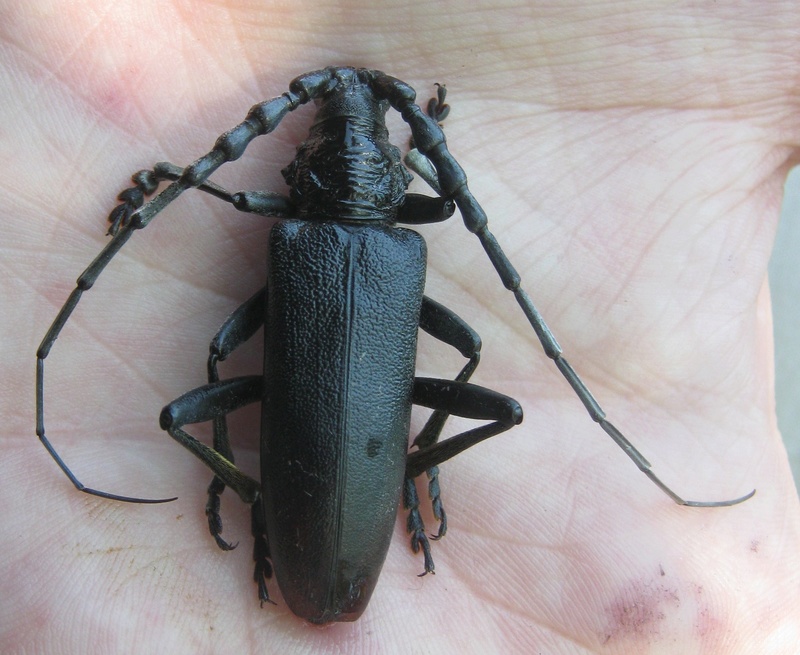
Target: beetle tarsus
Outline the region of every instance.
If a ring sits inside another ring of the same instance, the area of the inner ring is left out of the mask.
[[[150,169],[140,170],[131,177],[134,185],[118,194],[117,199],[123,202],[110,212],[108,219],[110,226],[106,235],[115,235],[123,228],[129,225],[133,216],[144,204],[145,199],[155,193],[162,181],[177,181],[183,174],[185,169],[169,162],[158,162]],[[197,186],[198,189],[234,205],[236,196],[247,196],[247,193],[233,194],[212,182],[206,181]],[[243,211],[248,211],[248,208],[239,208]]]
[[[254,540],[254,546],[253,557],[255,564],[253,579],[257,586],[260,604],[261,608],[265,602],[274,605],[278,605],[270,598],[266,581],[272,578],[272,567],[268,557],[263,554],[263,549],[262,544],[267,545],[263,536]]]
[[[439,469],[437,465],[425,471],[429,479],[428,489],[434,516],[439,524],[438,532],[430,539],[438,540],[445,536],[447,529],[447,516],[441,498],[441,492],[439,482]]]
[[[433,189],[438,195],[443,195],[438,180],[438,174],[432,162],[422,153],[417,149],[413,135],[409,138],[409,151],[404,158],[404,163]],[[439,124],[446,119],[450,111],[450,106],[444,102],[446,95],[446,86],[435,82],[437,89],[437,96],[428,100],[427,111],[428,116]]]
[[[158,187],[160,181],[166,178],[160,177],[155,166],[153,170],[140,170],[131,177],[135,185],[120,192],[116,198],[123,202],[113,209],[107,218],[110,225],[106,235],[114,236],[122,228],[129,225],[132,214],[143,205],[145,197],[153,194]]]
[[[443,84],[435,83],[437,90],[437,96],[428,100],[427,111],[428,115],[434,120],[440,123],[446,119],[449,114],[450,106],[444,102],[446,95],[446,86]]]
[[[410,540],[412,549],[414,553],[419,553],[422,549],[424,560],[424,571],[419,577],[423,576],[429,573],[435,573],[435,568],[431,552],[429,541],[425,533],[424,524],[419,511],[419,500],[414,479],[407,476],[404,484],[403,493],[403,502],[404,508],[408,510],[407,525],[407,531],[411,536]]]
[[[216,475],[208,488],[208,500],[206,504],[205,512],[208,520],[209,530],[212,536],[220,549],[224,551],[229,551],[235,549],[239,543],[231,544],[223,539],[220,535],[223,529],[220,513],[220,495],[226,486]]]
[[[212,533],[216,543],[220,549],[226,552],[233,550],[238,547],[238,542],[232,544],[225,541],[222,537],[217,534]]]
[[[261,608],[265,602],[270,604],[277,605],[270,598],[266,581],[271,579],[273,571],[270,559],[270,551],[264,524],[262,501],[260,497],[253,505],[251,509],[251,531],[254,538],[253,557],[255,565],[253,578],[257,585],[260,604]]]

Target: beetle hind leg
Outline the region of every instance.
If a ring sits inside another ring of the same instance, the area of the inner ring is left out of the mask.
[[[419,553],[422,549],[424,560],[424,572],[419,576],[423,576],[429,573],[436,573],[428,538],[425,532],[423,520],[419,511],[419,497],[417,492],[414,478],[407,476],[404,483],[403,492],[403,506],[408,512],[406,527],[407,531],[411,536],[411,546],[414,553]]]
[[[253,576],[258,588],[258,595],[261,603],[272,603],[267,588],[267,582],[272,576],[269,544],[263,516],[263,509],[260,491],[260,484],[243,473],[219,451],[204,444],[181,429],[183,425],[217,419],[245,405],[261,400],[263,393],[263,378],[259,376],[248,376],[214,382],[190,391],[163,408],[160,419],[161,427],[211,468],[215,476],[209,488],[209,500],[206,511],[211,506],[216,511],[209,515],[209,526],[218,544],[224,544],[223,550],[229,550],[236,546],[231,546],[214,533],[215,526],[221,531],[221,522],[219,518],[219,494],[227,486],[237,493],[242,500],[251,505],[251,531],[254,538],[253,557],[255,564]],[[212,514],[216,516],[218,523],[212,523]]]
[[[265,603],[276,604],[269,597],[266,581],[272,578],[273,571],[270,556],[269,544],[263,516],[263,504],[260,496],[251,507],[251,528],[254,539],[253,558],[255,563],[254,574],[254,580],[258,588],[258,594],[261,605]]]
[[[249,376],[220,381],[192,390],[167,405],[162,411],[160,418],[161,427],[172,437],[203,461],[216,474],[209,489],[209,499],[206,509],[212,536],[224,551],[236,547],[227,543],[219,536],[222,526],[219,517],[219,493],[226,485],[231,487],[243,501],[253,505],[252,531],[256,539],[253,556],[256,561],[255,576],[262,602],[269,601],[265,581],[271,574],[271,567],[268,561],[269,551],[264,530],[258,528],[258,518],[262,513],[260,502],[260,484],[243,473],[219,451],[202,443],[183,430],[182,426],[216,419],[247,404],[260,400],[263,392],[263,378],[259,376]]]
[[[414,482],[415,478],[425,472],[429,474],[429,489],[434,501],[434,516],[439,506],[443,528],[436,537],[442,536],[446,527],[446,519],[438,495],[438,465],[456,455],[484,440],[508,430],[522,421],[522,408],[516,400],[492,390],[465,382],[424,378],[415,378],[413,403],[431,408],[438,412],[479,420],[488,420],[492,422],[464,432],[440,442],[427,443],[407,456],[404,492],[404,505],[409,511],[407,528],[411,535],[411,543],[415,553],[422,549],[425,559],[425,573],[434,571],[428,539],[424,533],[424,526],[418,510],[419,502]]]
[[[447,530],[447,516],[443,506],[438,476],[439,476],[439,466],[430,467],[426,472],[428,479],[428,491],[431,502],[434,518],[438,521],[439,527],[437,533],[431,537],[434,540],[438,540],[446,534]]]
[[[461,318],[447,307],[425,296],[423,300],[420,317],[420,328],[435,338],[455,348],[468,360],[455,379],[458,382],[468,382],[480,362],[481,339],[479,335]],[[439,525],[437,533],[431,539],[438,540],[447,533],[447,516],[443,506],[439,481],[439,466],[434,466],[426,471],[428,478],[428,493],[431,500],[433,514]],[[449,415],[447,409],[435,409],[420,432],[413,441],[413,445],[421,450],[429,447],[437,442]],[[413,501],[409,498],[410,504],[406,508],[412,507]]]
[[[223,361],[240,345],[252,337],[263,323],[264,309],[266,298],[266,288],[262,288],[241,305],[227,318],[210,343],[207,370],[209,384],[220,382],[217,367],[218,362]],[[209,529],[219,548],[225,551],[233,549],[236,544],[230,544],[221,537],[223,527],[220,512],[220,496],[225,488],[225,484],[216,474],[207,490],[208,498],[205,510],[208,521]],[[234,458],[230,444],[226,416],[222,414],[213,418],[213,448],[233,464]]]
[[[229,460],[216,450],[197,440],[181,428],[185,425],[213,420],[217,416],[229,413],[239,408],[260,400],[263,392],[263,378],[259,376],[244,376],[201,386],[184,394],[164,407],[160,416],[160,425],[172,437],[206,464],[224,484],[232,488],[245,503],[252,504],[257,500],[260,494],[260,484],[242,472]]]

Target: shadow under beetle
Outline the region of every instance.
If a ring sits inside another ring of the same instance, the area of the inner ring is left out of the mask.
[[[425,573],[435,570],[413,480],[426,471],[439,537],[445,535],[447,523],[439,492],[437,464],[521,422],[523,410],[513,398],[467,382],[479,363],[480,337],[453,312],[423,295],[427,249],[421,235],[395,223],[422,224],[447,220],[458,206],[468,230],[476,234],[507,289],[512,291],[544,348],[597,423],[656,485],[679,504],[704,507],[735,505],[751,496],[716,502],[685,501],[651,472],[649,461],[609,422],[591,393],[564,358],[559,345],[520,284],[520,278],[487,227],[486,215],[467,187],[466,175],[449,152],[439,122],[447,113],[442,86],[425,114],[416,103],[412,87],[377,70],[331,67],[297,77],[283,95],[252,107],[244,121],[219,137],[211,151],[184,169],[164,162],[133,176],[135,186],[120,193],[121,204],[110,214],[112,239],[83,273],[37,351],[37,435],[77,489],[100,497],[131,502],[167,502],[127,497],[87,488],[72,474],[45,436],[43,415],[44,360],[80,298],[136,229],[143,228],[184,190],[195,187],[234,205],[240,211],[281,218],[271,231],[267,285],[238,308],[225,322],[210,344],[208,383],[174,400],[161,411],[160,426],[213,470],[206,509],[211,534],[224,551],[233,547],[222,539],[219,496],[227,485],[252,507],[255,577],[261,602],[270,602],[266,582],[274,572],[286,603],[296,615],[316,623],[357,620],[366,607],[387,554],[400,497],[409,513],[407,524],[414,552],[423,551]],[[207,179],[222,164],[239,158],[253,138],[273,131],[287,113],[312,100],[319,105],[310,133],[283,174],[290,189],[289,197],[263,192],[229,193]],[[225,418],[229,412],[256,401],[262,404],[261,484],[235,468]],[[468,361],[454,381],[414,377],[418,328],[457,349]],[[264,374],[220,380],[216,366],[264,325]],[[405,162],[442,196],[435,198],[405,192],[411,177],[389,139],[384,116],[391,105],[409,125],[415,145]],[[491,422],[440,442],[438,437],[449,414]],[[411,404],[435,409],[408,453]],[[213,420],[213,449],[192,438],[182,426]],[[164,179],[173,182],[145,204]]]

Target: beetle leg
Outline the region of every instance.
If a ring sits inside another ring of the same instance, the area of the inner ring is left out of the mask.
[[[415,378],[412,402],[442,412],[446,418],[450,414],[480,420],[492,420],[493,422],[459,434],[442,442],[429,443],[408,455],[406,467],[404,493],[404,505],[409,511],[407,529],[412,535],[411,540],[413,551],[423,550],[425,561],[425,573],[434,571],[429,545],[418,509],[418,499],[413,480],[423,472],[438,468],[439,464],[482,441],[505,431],[522,422],[522,409],[516,400],[494,391],[458,380],[454,381],[425,378]],[[431,482],[437,481],[435,473],[431,477]]]
[[[434,223],[444,221],[450,218],[455,210],[455,203],[442,197],[432,197],[421,194],[406,193],[403,204],[399,207],[396,222],[415,225]]]
[[[409,141],[410,149],[404,158],[404,163],[433,189],[441,195],[441,190],[438,180],[438,174],[432,162],[422,153],[416,147],[413,134]],[[439,124],[449,116],[450,106],[444,102],[446,95],[446,85],[436,83],[437,91],[437,96],[428,100],[427,111],[428,116]]]
[[[423,576],[429,573],[435,573],[435,568],[431,552],[429,541],[425,533],[423,520],[419,511],[419,499],[415,484],[414,478],[407,476],[404,481],[403,494],[403,506],[408,511],[408,515],[406,525],[407,532],[411,535],[411,546],[414,553],[418,553],[421,549],[424,557],[424,571],[419,577]]]
[[[477,367],[480,359],[481,341],[480,336],[462,319],[451,310],[427,297],[423,297],[420,319],[420,328],[435,338],[455,348],[469,360],[454,380],[461,382],[467,382]],[[435,410],[412,443],[421,450],[437,442],[449,414],[446,410]],[[439,468],[435,466],[427,470],[429,493],[432,503],[434,516],[439,523],[438,533],[432,538],[438,539],[445,535],[447,530],[447,518],[442,503],[438,478]]]
[[[406,477],[416,477],[426,470],[443,462],[486,439],[501,433],[520,423],[523,417],[522,409],[517,401],[498,392],[472,384],[463,382],[426,378],[415,378],[412,403],[447,412],[457,416],[479,420],[490,420],[494,422],[467,431],[409,454],[406,467]]]
[[[227,318],[210,343],[207,366],[209,384],[219,382],[217,363],[224,360],[240,345],[250,339],[263,324],[266,298],[266,288],[262,288],[239,307]],[[211,535],[222,550],[229,550],[233,547],[221,538],[222,522],[220,515],[220,495],[226,486],[219,476],[215,475],[207,490],[208,498],[205,510]],[[233,464],[234,458],[229,439],[226,416],[222,414],[213,418],[213,449]]]
[[[181,429],[183,425],[208,421],[244,406],[261,400],[263,392],[263,378],[259,376],[246,376],[208,384],[190,391],[165,406],[160,415],[160,424],[173,438],[203,461],[225,484],[233,489],[245,503],[253,504],[260,495],[260,484],[236,468],[233,463],[215,450],[202,443]]]
[[[155,193],[161,181],[168,180],[177,180],[183,172],[182,168],[169,162],[158,162],[150,169],[140,170],[130,177],[135,186],[127,188],[118,194],[117,199],[123,201],[110,212],[107,220],[111,224],[106,234],[115,235],[123,227],[128,224],[133,213],[143,206],[146,197]],[[200,190],[232,203],[234,202],[232,194],[210,181],[206,181],[196,187]]]
[[[420,328],[435,338],[457,349],[463,356],[469,360],[456,377],[457,382],[467,382],[475,371],[479,363],[482,344],[480,337],[466,322],[451,310],[424,295],[420,315]],[[443,409],[437,409],[430,418],[413,443],[421,449],[425,448],[436,442],[449,413]]]
[[[135,229],[140,229],[144,227],[181,194],[188,189],[206,184],[210,175],[224,164],[239,159],[249,145],[256,137],[270,133],[278,126],[287,113],[323,94],[330,87],[336,69],[328,68],[302,75],[294,79],[290,84],[290,90],[275,98],[257,104],[251,107],[243,121],[218,137],[212,149],[183,169],[178,178],[147,203],[138,209],[131,215],[128,225]]]
[[[255,564],[254,575],[260,601],[272,603],[265,583],[272,575],[269,546],[263,518],[259,483],[243,473],[234,465],[224,418],[225,415],[245,405],[262,400],[264,379],[260,376],[245,376],[211,383],[193,390],[176,399],[162,410],[159,424],[177,441],[192,452],[212,469],[215,476],[208,490],[209,500],[206,506],[210,532],[221,549],[230,550],[235,547],[221,538],[222,523],[219,514],[219,495],[226,485],[232,488],[244,502],[252,504],[251,515],[251,531],[254,537],[253,557]],[[209,361],[209,377],[216,376],[216,360],[225,358],[236,346],[248,339],[261,325],[255,317],[258,309],[263,307],[267,292],[263,288],[236,310],[223,325],[212,343]],[[184,424],[214,420],[214,448],[210,448],[181,429]],[[218,433],[218,424],[223,425],[223,431]]]
[[[273,571],[270,556],[270,552],[265,523],[261,495],[251,507],[251,531],[254,538],[253,559],[255,563],[254,580],[258,587],[258,594],[262,607],[264,602],[275,604],[269,597],[266,581],[271,579]]]
[[[151,170],[140,170],[131,177],[134,186],[124,190],[116,197],[123,202],[113,209],[107,219],[110,224],[107,234],[114,235],[130,222],[130,218],[144,203],[145,197],[153,194],[157,189],[160,182],[165,180],[178,181],[186,170],[169,162],[157,162]],[[281,218],[293,216],[295,212],[294,207],[289,198],[277,193],[258,191],[247,191],[232,193],[208,180],[195,187],[232,205],[239,211],[261,215]]]

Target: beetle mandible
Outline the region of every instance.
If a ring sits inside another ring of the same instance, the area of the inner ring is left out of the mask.
[[[407,510],[412,549],[423,552],[425,573],[435,571],[413,480],[425,471],[440,538],[448,529],[438,484],[439,463],[522,422],[522,409],[515,399],[468,382],[480,359],[481,339],[459,316],[424,295],[426,244],[418,232],[395,225],[446,221],[458,207],[468,230],[477,236],[506,288],[513,293],[544,348],[593,418],[651,480],[678,504],[705,507],[729,506],[747,500],[753,493],[728,501],[686,501],[665,485],[652,471],[648,461],[610,421],[573,368],[520,283],[520,278],[487,226],[487,216],[469,190],[465,173],[450,153],[438,122],[446,113],[443,88],[429,106],[429,117],[415,103],[415,91],[407,84],[376,70],[331,67],[296,77],[285,94],[252,107],[244,121],[218,138],[212,150],[184,169],[164,162],[133,176],[135,186],[120,193],[121,204],[110,214],[112,239],[81,276],[37,350],[37,436],[78,490],[105,498],[131,502],[165,502],[172,499],[140,499],[87,488],[72,473],[44,435],[44,360],[82,295],[135,231],[144,227],[183,191],[195,187],[230,203],[240,211],[280,218],[271,231],[267,285],[244,303],[225,322],[210,344],[208,383],[177,398],[161,411],[160,426],[213,470],[206,509],[211,534],[221,549],[233,548],[222,537],[219,496],[227,485],[252,507],[255,573],[260,602],[270,602],[266,581],[274,573],[288,607],[299,616],[315,623],[356,620],[366,608],[386,556],[400,498]],[[253,138],[273,131],[287,113],[314,99],[319,106],[311,132],[284,173],[290,196],[261,192],[230,193],[207,179],[220,165],[239,158]],[[231,411],[257,401],[262,405],[261,484],[235,467],[225,417]],[[414,377],[418,328],[458,350],[468,361],[453,381]],[[220,380],[216,365],[264,325],[264,374]],[[391,105],[409,125],[415,147],[405,160],[440,196],[430,197],[405,192],[412,177],[388,137],[384,116]],[[439,442],[443,425],[450,414],[490,422]],[[435,410],[408,451],[411,404]],[[213,420],[213,449],[183,431],[184,425]],[[145,204],[164,179],[173,182]]]

